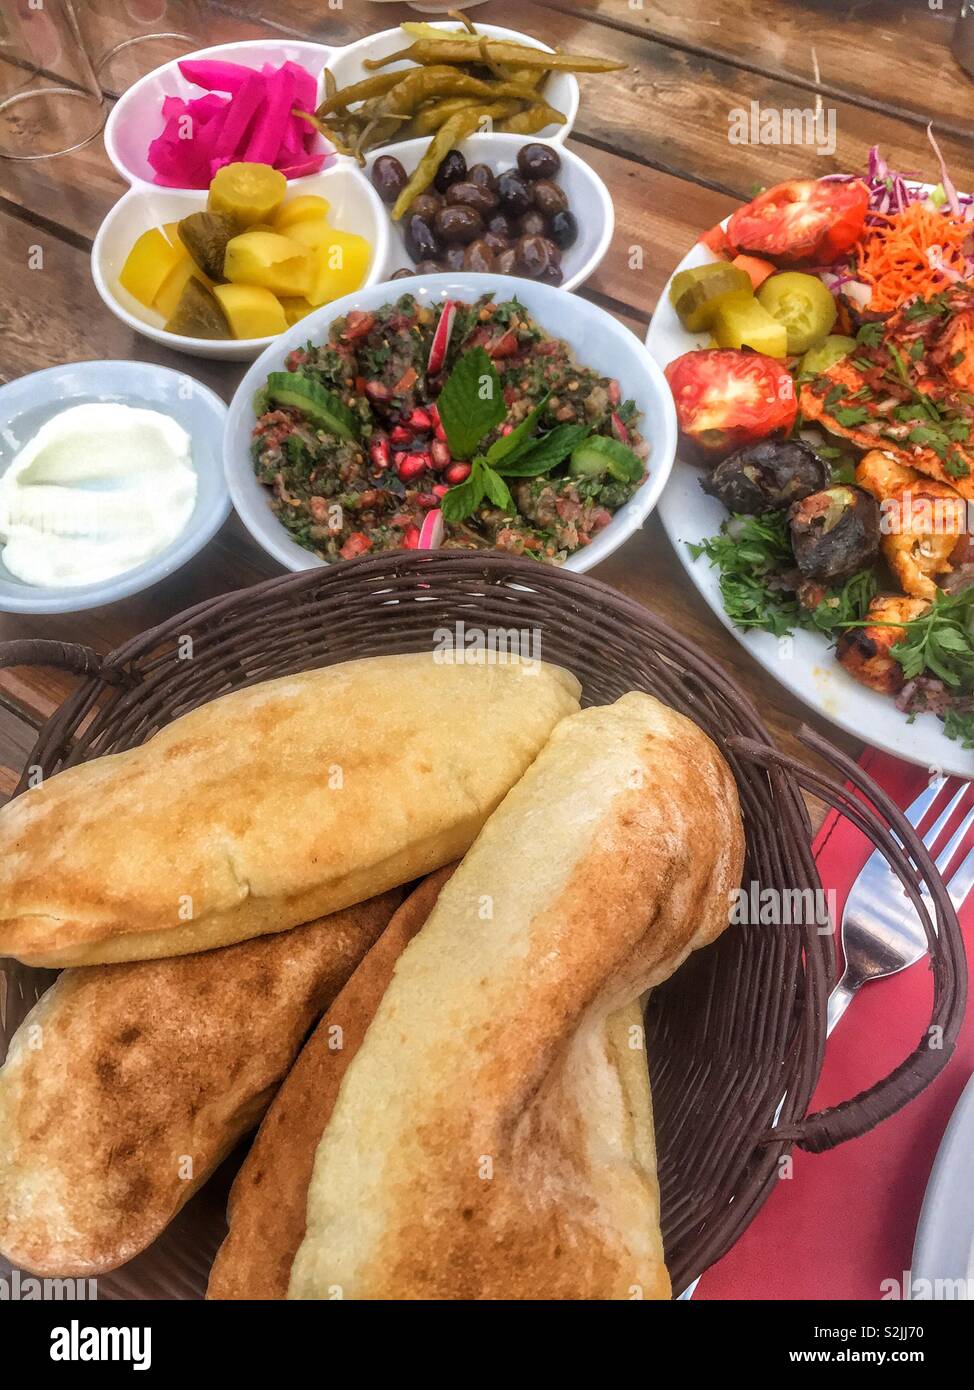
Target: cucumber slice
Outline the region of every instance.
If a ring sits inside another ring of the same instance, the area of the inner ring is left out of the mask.
[[[298,409],[318,428],[344,439],[354,441],[359,438],[359,421],[341,400],[311,379],[299,373],[289,372],[274,372],[269,375],[265,391],[267,398],[277,405]]]
[[[569,470],[572,475],[584,477],[598,477],[607,473],[620,483],[635,483],[641,480],[645,471],[644,463],[628,447],[617,440],[602,436],[593,436],[579,445],[572,453]]]

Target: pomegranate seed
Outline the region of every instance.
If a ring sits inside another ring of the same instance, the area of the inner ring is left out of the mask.
[[[417,495],[416,500],[419,506],[427,510],[434,508],[438,505],[439,498],[431,493],[422,493]]]
[[[610,404],[614,406],[618,405],[621,401],[621,388],[618,380],[611,380],[608,385],[607,390],[607,397]]]
[[[440,414],[438,406],[435,402],[428,406],[428,411],[433,422],[434,426],[440,424]]]
[[[370,445],[370,455],[373,465],[378,469],[384,470],[389,467],[391,454],[389,440],[385,438],[380,438],[372,441]]]
[[[419,477],[430,467],[430,457],[426,452],[404,453],[399,459],[396,466],[399,478],[404,482],[409,482]]]
[[[446,471],[444,476],[447,482],[452,486],[463,483],[470,475],[471,471],[471,465],[466,462],[455,462]]]
[[[449,445],[437,439],[431,443],[430,450],[433,466],[437,469],[442,469],[448,466],[451,461],[451,455]]]
[[[409,425],[416,432],[429,432],[433,427],[433,422],[431,417],[427,411],[421,408],[415,408],[409,416]]]
[[[435,425],[434,431],[436,440],[443,442],[447,442],[447,437],[445,429],[441,422],[438,421]]]
[[[509,435],[513,432],[514,426],[509,423],[506,423],[501,427],[500,432],[501,436],[505,437]]]
[[[419,528],[414,525],[410,525],[406,531],[403,538],[403,547],[413,549],[418,547],[420,532]]]
[[[364,393],[371,402],[384,403],[390,401],[392,397],[392,392],[390,388],[377,381],[371,380],[365,382]]]
[[[401,425],[397,425],[392,430],[390,436],[392,443],[398,445],[411,444],[413,441],[413,434],[411,430]]]
[[[438,501],[446,495],[449,490],[448,486],[444,484],[435,484],[432,490],[435,497]]]

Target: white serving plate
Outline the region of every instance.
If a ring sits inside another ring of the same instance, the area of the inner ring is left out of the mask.
[[[0,561],[0,612],[69,613],[99,607],[145,590],[179,569],[209,542],[229,515],[230,505],[222,467],[221,450],[227,407],[213,391],[184,373],[152,363],[128,361],[83,361],[40,370],[0,386],[0,474],[4,473],[17,453],[47,421],[71,406],[108,401],[160,411],[174,418],[190,435],[198,486],[195,508],[184,531],[165,549],[142,564],[111,579],[82,586],[43,587],[27,584],[10,574]]]
[[[233,504],[253,538],[288,570],[301,571],[326,563],[293,541],[271,510],[268,490],[255,477],[250,449],[254,422],[253,397],[272,371],[283,370],[288,353],[308,342],[325,342],[331,322],[355,309],[369,310],[393,301],[406,291],[431,304],[452,298],[470,302],[489,292],[518,298],[550,335],[570,343],[581,363],[619,379],[624,398],[634,398],[643,417],[640,427],[651,444],[647,480],[590,545],[570,556],[564,568],[586,572],[608,557],[643,525],[655,506],[669,476],[676,448],[677,428],[675,408],[663,374],[641,342],[619,322],[598,306],[552,287],[519,278],[462,273],[423,276],[369,287],[319,310],[273,341],[244,377],[232,401],[224,441],[224,458],[227,481]]]
[[[973,1076],[965,1088],[949,1122],[935,1160],[925,1195],[918,1224],[910,1270],[914,1299],[929,1297],[974,1300],[974,1194],[970,1181],[971,1162],[974,1151],[974,1080]]]
[[[798,629],[785,643],[768,632],[738,630],[724,610],[719,587],[719,573],[704,556],[694,561],[687,546],[715,535],[728,514],[720,502],[701,491],[699,467],[678,458],[659,506],[660,518],[681,565],[716,616],[767,672],[812,709],[859,740],[921,766],[969,778],[974,774],[974,753],[943,734],[941,721],[931,714],[920,714],[911,725],[892,699],[857,683],[838,663],[826,636]],[[648,331],[647,347],[661,368],[692,348],[705,346],[709,335],[693,335],[683,328],[669,299],[669,280],[662,292]],[[672,273],[715,260],[709,250],[697,242]]]
[[[570,150],[549,140],[540,142],[555,146],[563,165],[555,181],[563,188],[579,223],[579,236],[574,246],[564,253],[562,266],[566,278],[560,289],[571,291],[591,276],[607,254],[614,231],[614,208],[608,189],[598,174]],[[485,163],[498,174],[516,166],[518,151],[526,144],[538,143],[535,138],[503,133],[473,135],[459,145],[469,164]],[[389,155],[399,159],[409,175],[414,171],[428,144],[428,140],[421,138],[390,145],[376,151],[366,160],[369,176],[376,160]],[[389,220],[390,234],[385,278],[390,278],[398,269],[414,267],[405,247],[403,224]]]
[[[166,333],[162,315],[142,305],[117,282],[135,239],[145,231],[206,208],[206,191],[164,189],[142,183],[132,187],[107,215],[98,232],[91,253],[92,274],[99,294],[108,308],[131,329],[161,345],[200,357],[229,361],[250,361],[259,355],[274,338],[211,340]],[[319,173],[288,184],[288,199],[301,194],[320,194],[331,203],[329,218],[335,228],[364,235],[373,247],[365,286],[386,278],[391,223],[387,211],[369,181],[344,160]]]

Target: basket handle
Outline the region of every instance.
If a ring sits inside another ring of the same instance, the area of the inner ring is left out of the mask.
[[[953,1053],[964,1016],[967,993],[966,957],[958,919],[945,885],[919,835],[890,797],[853,761],[805,725],[799,731],[799,740],[842,773],[842,781],[813,769],[784,753],[746,738],[734,737],[727,742],[737,755],[765,768],[779,767],[793,776],[800,786],[828,804],[858,827],[884,856],[918,912],[927,937],[934,982],[934,997],[930,1022],[912,1053],[883,1080],[848,1100],[805,1117],[802,1121],[770,1129],[759,1142],[793,1144],[810,1152],[822,1152],[864,1134],[915,1098],[941,1072]],[[920,893],[921,882],[928,887],[933,916]]]
[[[134,683],[130,673],[103,660],[93,648],[80,644],[41,639],[20,639],[0,643],[0,668],[42,666],[63,670],[79,676],[91,676],[113,685],[125,686]]]

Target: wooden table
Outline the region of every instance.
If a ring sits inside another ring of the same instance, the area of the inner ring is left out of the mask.
[[[611,252],[581,293],[609,310],[642,338],[668,274],[698,235],[760,187],[783,179],[862,169],[869,145],[879,144],[896,169],[930,172],[935,165],[924,127],[931,119],[957,187],[974,189],[974,86],[949,54],[950,37],[960,1],[862,0],[854,5],[817,0],[489,0],[474,11],[476,19],[533,33],[550,44],[625,60],[628,71],[582,80],[582,109],[570,143],[605,179],[616,202],[617,226]],[[101,218],[124,189],[97,140],[76,154],[29,165],[0,160],[0,380],[69,360],[108,358],[151,360],[191,370],[229,399],[244,369],[169,353],[127,330],[104,308],[89,277],[89,251]],[[598,577],[628,593],[690,635],[734,672],[784,746],[796,749],[794,730],[806,719],[856,755],[861,746],[816,718],[766,675],[705,608],[679,566],[656,519],[597,571]],[[45,637],[76,640],[106,653],[128,637],[202,599],[279,572],[233,518],[205,551],[170,580],[128,601],[78,615],[42,618],[0,614],[0,638]],[[286,34],[338,45],[417,16],[407,5],[348,0],[335,9],[320,0],[209,0],[207,43]],[[53,671],[0,671],[0,796],[10,793],[38,727],[70,689],[71,679]],[[835,112],[836,152],[729,143],[730,112],[754,103],[778,110],[816,105]],[[28,260],[43,248],[43,268],[30,271]]]

